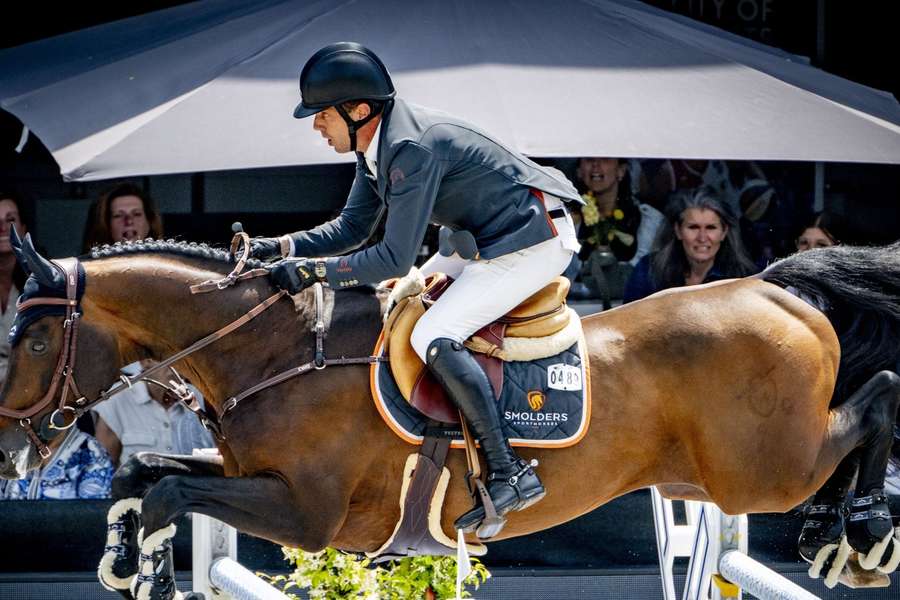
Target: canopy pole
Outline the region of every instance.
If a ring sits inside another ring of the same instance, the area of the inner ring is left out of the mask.
[[[824,68],[825,56],[825,40],[826,36],[825,21],[826,17],[825,12],[825,0],[818,0],[817,5],[817,30],[816,53],[816,60],[818,68]],[[825,186],[825,166],[823,162],[815,162],[814,194],[813,211],[816,213],[823,211],[825,204],[824,198]]]

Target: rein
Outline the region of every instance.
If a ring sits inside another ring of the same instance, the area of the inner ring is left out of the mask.
[[[224,403],[220,415],[212,417],[201,407],[178,373],[173,370],[179,381],[170,386],[149,377],[231,333],[253,319],[288,294],[285,290],[280,290],[255,306],[242,316],[166,359],[131,376],[121,375],[119,383],[108,390],[102,391],[96,399],[88,400],[79,391],[74,379],[74,369],[76,364],[78,327],[82,313],[78,310],[77,291],[79,261],[75,258],[50,261],[64,272],[66,283],[66,298],[36,297],[17,304],[19,313],[36,306],[61,305],[66,306],[63,343],[49,389],[41,400],[27,409],[11,409],[0,406],[0,416],[18,419],[20,425],[43,459],[49,458],[51,451],[47,443],[60,432],[70,429],[90,408],[142,380],[173,392],[188,409],[194,412],[219,441],[225,441],[220,425],[222,418],[237,407],[240,402],[252,395],[300,375],[331,366],[358,365],[386,361],[386,357],[373,356],[331,359],[326,357],[324,349],[324,293],[321,283],[315,283],[316,321],[314,329],[316,336],[314,360],[275,375],[231,397]],[[191,294],[196,294],[225,289],[238,282],[265,275],[268,270],[260,268],[243,273],[249,252],[244,251],[232,272],[222,279],[203,282],[190,287]],[[41,438],[30,420],[53,402],[62,381],[58,407],[41,422],[40,431],[46,439]],[[231,248],[233,256],[241,243],[249,251],[249,236],[240,231],[234,237]],[[67,405],[69,390],[75,395],[74,406]],[[71,413],[71,421],[65,422],[66,412]],[[61,416],[64,422],[57,422]]]

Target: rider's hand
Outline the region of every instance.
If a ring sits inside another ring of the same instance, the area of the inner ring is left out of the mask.
[[[264,261],[283,257],[283,251],[280,238],[260,237],[255,237],[250,240],[250,258],[258,259]]]
[[[276,287],[287,291],[291,294],[296,294],[322,279],[316,275],[316,261],[308,258],[284,259],[276,263],[267,266],[268,274],[271,281]],[[319,265],[320,273],[323,265]]]

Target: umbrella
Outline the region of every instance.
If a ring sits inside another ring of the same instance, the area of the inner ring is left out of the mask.
[[[307,58],[321,46],[340,40],[360,41],[380,55],[392,73],[399,95],[409,101],[441,109],[471,120],[525,154],[546,157],[601,156],[748,159],[900,163],[900,107],[893,96],[817,70],[801,58],[631,0],[571,0],[563,3],[538,0],[318,0],[209,0],[183,5],[0,51],[0,105],[20,119],[47,145],[68,180],[94,180],[123,176],[328,163],[353,159],[335,154],[307,121],[295,121],[290,113],[298,99],[297,74]]]

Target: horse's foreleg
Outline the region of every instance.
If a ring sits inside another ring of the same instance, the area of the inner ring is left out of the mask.
[[[339,529],[347,508],[337,497],[305,506],[301,503],[311,500],[295,494],[283,479],[273,474],[242,477],[191,476],[171,475],[164,477],[146,493],[143,504],[144,531],[139,574],[135,581],[136,598],[151,597],[170,598],[169,591],[175,592],[166,574],[170,572],[171,558],[171,539],[175,532],[174,520],[187,512],[201,513],[225,522],[244,532],[292,546],[316,549],[327,544]]]
[[[134,455],[118,469],[112,482],[112,495],[117,501],[110,509],[107,518],[108,526],[106,547],[98,569],[98,576],[102,585],[112,591],[117,591],[129,600],[132,596],[130,586],[138,570],[138,558],[140,547],[137,537],[141,527],[142,500],[149,489],[165,476],[177,474],[182,475],[223,475],[222,458],[215,455],[186,456],[164,455],[143,452]]]

